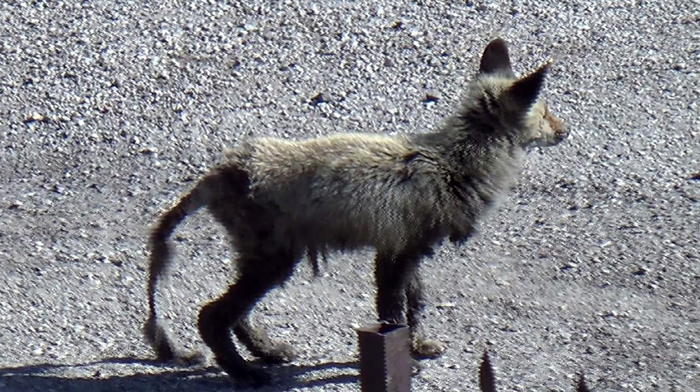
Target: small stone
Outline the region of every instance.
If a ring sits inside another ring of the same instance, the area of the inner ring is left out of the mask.
[[[681,62],[681,63],[674,64],[672,68],[676,71],[681,71],[687,68],[687,66],[686,64]]]
[[[424,98],[423,102],[426,103],[434,103],[438,101],[439,100],[439,96],[437,94],[433,93],[427,93]]]
[[[46,120],[46,118],[44,115],[37,113],[33,113],[25,117],[24,122],[26,124],[28,124],[36,122],[42,122]]]
[[[148,146],[143,148],[138,151],[140,154],[147,155],[152,155],[158,152],[158,149],[155,147]]]
[[[309,102],[312,106],[316,106],[321,104],[324,103],[328,103],[331,101],[331,97],[329,93],[325,92],[320,92],[311,98]]]
[[[646,275],[646,274],[648,271],[646,268],[642,267],[641,267],[634,272],[633,271],[633,275],[637,276],[641,276]]]
[[[115,257],[111,258],[108,258],[108,261],[112,264],[117,267],[121,267],[123,264],[124,263],[122,259]]]
[[[575,263],[569,262],[570,263],[566,263],[564,266],[560,267],[560,270],[563,271],[574,269],[578,267],[579,266]]]

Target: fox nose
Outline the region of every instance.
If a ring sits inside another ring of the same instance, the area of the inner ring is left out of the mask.
[[[569,135],[569,131],[567,127],[563,126],[560,127],[560,128],[555,131],[555,139],[560,142],[564,140]]]

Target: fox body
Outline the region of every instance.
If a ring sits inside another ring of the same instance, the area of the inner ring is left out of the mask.
[[[485,48],[478,71],[459,109],[435,132],[409,135],[345,134],[295,141],[272,138],[252,138],[225,152],[223,159],[197,182],[193,189],[162,216],[151,237],[151,255],[148,294],[150,315],[143,331],[161,360],[183,358],[156,312],[156,286],[171,260],[168,238],[183,218],[204,206],[227,231],[237,252],[238,277],[225,294],[201,309],[198,324],[200,334],[213,353],[217,364],[236,380],[260,386],[270,381],[265,370],[252,366],[240,356],[229,331],[255,355],[268,362],[290,361],[294,353],[289,345],[271,342],[264,330],[253,325],[248,316],[251,309],[270,290],[286,281],[303,255],[308,255],[316,267],[318,253],[371,246],[376,249],[375,276],[377,287],[376,305],[379,320],[409,324],[415,357],[438,356],[444,350],[440,343],[424,339],[419,332],[419,317],[424,304],[421,281],[417,269],[420,261],[445,239],[462,242],[470,236],[479,218],[513,185],[528,147],[557,145],[568,133],[539,97],[549,64],[522,78],[514,77],[505,41],[497,38]]]

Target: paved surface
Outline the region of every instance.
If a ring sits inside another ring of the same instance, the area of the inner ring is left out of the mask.
[[[301,1],[60,1],[3,1],[0,8],[0,391],[229,391],[232,384],[214,368],[190,369],[155,365],[139,331],[145,314],[145,235],[152,222],[216,159],[220,150],[246,134],[297,137],[344,131],[404,132],[434,129],[456,105],[465,81],[474,73],[484,44],[497,35],[509,40],[517,73],[527,72],[552,56],[558,61],[546,87],[546,98],[575,133],[563,145],[531,155],[518,188],[481,228],[479,236],[461,248],[447,246],[423,266],[431,298],[426,325],[432,336],[449,343],[445,357],[424,363],[425,369],[413,379],[414,391],[475,391],[478,360],[484,348],[490,349],[502,390],[572,391],[577,372],[584,371],[596,391],[700,391],[700,181],[690,179],[700,171],[700,4],[696,1],[452,1],[437,2]],[[294,364],[273,369],[279,383],[267,391],[358,391],[355,327],[374,320],[370,252],[334,256],[324,278],[314,281],[305,264],[286,288],[275,291],[256,311],[273,336],[296,344],[301,356]],[[185,346],[202,347],[193,325],[198,306],[219,294],[234,273],[223,234],[202,212],[186,222],[178,233],[178,271],[172,276],[167,317]],[[425,102],[428,93],[438,97],[437,102]]]

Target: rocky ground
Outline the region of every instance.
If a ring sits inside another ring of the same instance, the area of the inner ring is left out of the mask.
[[[343,131],[417,132],[434,130],[455,107],[487,41],[500,35],[509,41],[516,72],[525,73],[551,57],[557,60],[544,94],[554,112],[566,121],[574,134],[562,145],[531,154],[518,187],[465,247],[445,246],[423,266],[430,295],[427,330],[450,347],[442,358],[423,362],[424,370],[413,378],[414,391],[475,391],[479,358],[484,349],[490,350],[502,391],[571,391],[578,372],[584,371],[594,391],[700,391],[700,76],[700,4],[697,0],[661,1],[360,1],[58,1],[46,2],[11,0],[0,4],[0,391],[230,391],[233,384],[215,368],[191,369],[156,364],[139,331],[145,315],[146,236],[155,219],[216,160],[221,149],[247,135],[275,135],[293,138]],[[274,291],[255,311],[274,337],[297,346],[299,360],[273,370],[278,383],[266,391],[359,391],[355,328],[374,320],[370,252],[333,255],[325,276],[314,281],[305,263],[286,288]],[[199,305],[219,295],[235,272],[222,231],[203,212],[189,219],[178,231],[178,268],[171,278],[166,317],[186,348],[202,348],[194,323]]]

